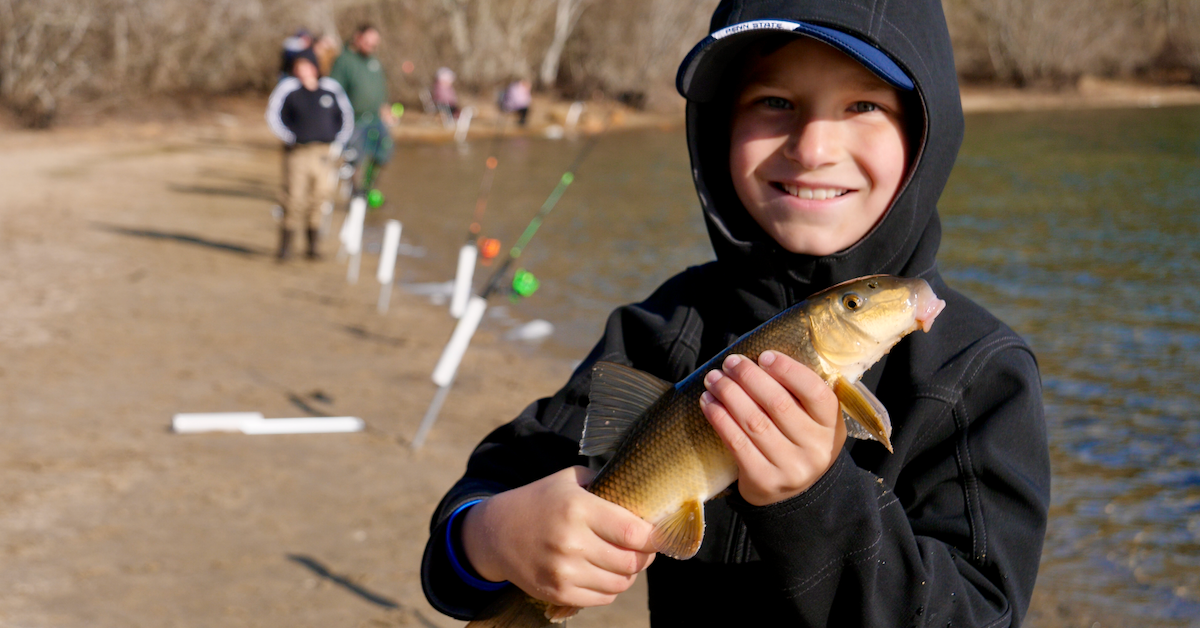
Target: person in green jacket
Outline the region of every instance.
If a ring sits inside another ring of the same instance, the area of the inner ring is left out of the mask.
[[[388,128],[394,125],[396,120],[391,111],[385,77],[380,61],[374,54],[380,42],[380,33],[372,24],[364,23],[357,28],[350,44],[335,61],[329,76],[341,84],[351,103],[355,116],[355,127],[354,134],[347,147],[346,161],[357,163],[363,155],[370,156],[378,167],[390,161],[393,149],[393,144]]]

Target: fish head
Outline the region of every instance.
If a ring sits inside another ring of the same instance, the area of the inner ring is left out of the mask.
[[[924,279],[877,275],[844,282],[812,297],[809,315],[814,348],[829,370],[854,382],[906,335],[918,329],[928,330],[946,303],[938,298]]]

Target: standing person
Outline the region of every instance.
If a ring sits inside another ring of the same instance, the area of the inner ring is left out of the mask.
[[[283,43],[281,57],[281,63],[278,78],[279,81],[291,76],[292,63],[298,54],[310,48],[313,44],[313,37],[311,32],[305,27],[300,27],[293,35],[285,39]]]
[[[436,70],[434,84],[430,93],[434,104],[447,122],[454,119],[458,113],[458,100],[454,84],[456,77],[455,73],[447,67],[442,67]]]
[[[340,85],[332,79],[320,77],[317,59],[310,48],[300,53],[294,58],[291,70],[292,76],[280,82],[270,96],[266,116],[269,126],[278,138],[284,142],[282,206],[283,214],[277,258],[283,260],[289,257],[292,235],[302,223],[305,227],[308,246],[306,256],[310,259],[318,259],[318,232],[321,218],[320,205],[332,196],[334,161],[352,132],[353,109]]]
[[[333,65],[340,53],[340,46],[333,36],[325,34],[317,38],[312,45],[313,52],[317,59],[322,76],[329,76]]]
[[[515,112],[518,116],[518,123],[521,127],[526,126],[528,111],[532,101],[531,88],[531,82],[525,78],[510,82],[502,96],[501,107],[502,111],[510,113]]]
[[[422,585],[431,605],[456,618],[473,617],[512,585],[558,606],[577,607],[607,605],[648,566],[651,626],[1017,626],[1028,608],[1037,573],[1049,502],[1049,456],[1037,364],[1026,342],[993,315],[946,285],[935,264],[941,232],[936,203],[946,183],[963,136],[963,119],[950,40],[940,1],[722,0],[711,20],[711,31],[682,62],[676,85],[687,101],[687,134],[692,172],[717,260],[676,274],[642,302],[618,308],[610,317],[600,341],[557,394],[539,401],[485,438],[468,460],[465,473],[436,508],[422,565]],[[579,454],[595,363],[604,360],[634,367],[668,382],[679,381],[744,334],[809,295],[852,278],[879,273],[925,278],[947,305],[929,333],[908,335],[861,380],[891,413],[893,454],[874,441],[848,440],[838,401],[814,372],[780,352],[766,351],[755,361],[733,354],[707,376],[699,407],[738,465],[738,479],[726,496],[705,503],[703,545],[690,561],[654,557],[653,524],[582,489],[605,460]]]
[[[364,23],[357,28],[350,43],[334,63],[330,76],[342,86],[354,109],[354,132],[348,147],[354,149],[348,160],[357,163],[365,156],[369,156],[380,167],[391,159],[393,143],[388,129],[397,122],[390,109],[387,85],[382,65],[375,54],[380,42],[380,33],[373,25]]]

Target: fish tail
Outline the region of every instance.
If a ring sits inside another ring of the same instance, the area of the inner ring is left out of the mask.
[[[511,587],[510,590],[490,605],[477,617],[467,624],[467,628],[542,628],[562,623],[577,612],[578,608],[562,607],[533,599],[516,587]]]

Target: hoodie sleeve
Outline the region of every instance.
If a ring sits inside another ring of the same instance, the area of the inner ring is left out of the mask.
[[[430,604],[443,613],[459,619],[470,619],[502,593],[476,589],[461,579],[453,570],[445,543],[447,522],[452,512],[465,503],[524,485],[573,465],[589,465],[589,458],[579,455],[579,444],[587,409],[592,367],[600,359],[636,366],[666,379],[671,378],[669,360],[682,331],[697,322],[694,311],[679,303],[680,286],[688,280],[685,273],[664,284],[645,302],[618,308],[609,316],[603,337],[572,375],[566,385],[552,397],[539,400],[529,406],[514,420],[490,433],[470,456],[464,476],[450,490],[435,510],[430,525],[431,534],[423,556],[421,572],[423,590]]]
[[[828,472],[806,492],[778,504],[757,508],[736,497],[730,501],[742,513],[757,553],[777,570],[784,593],[807,625],[912,626],[1018,626],[1027,610],[1037,572],[1049,501],[1049,460],[1037,368],[1031,355],[1018,340],[990,353],[979,372],[957,393],[932,391],[920,402],[954,425],[949,438],[912,449],[892,491],[883,479],[857,466],[845,449]]]
[[[269,97],[267,110],[265,116],[269,126],[274,134],[286,144],[290,146],[296,142],[296,136],[290,125],[293,121],[289,119],[284,110],[287,98],[301,86],[300,81],[294,77],[289,77],[279,82]]]

